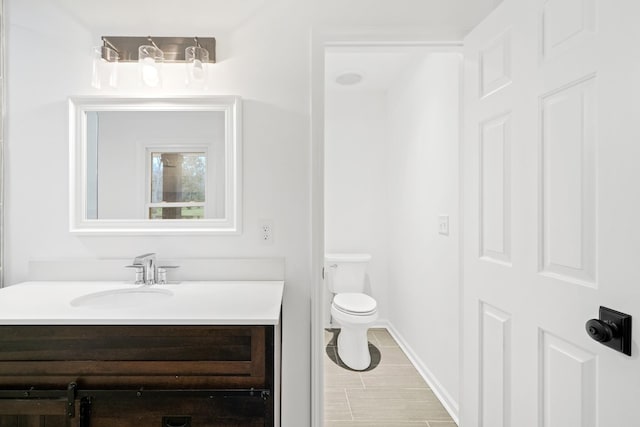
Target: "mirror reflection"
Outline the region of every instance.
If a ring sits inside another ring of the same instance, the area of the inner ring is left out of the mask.
[[[163,220],[180,219],[187,220],[224,217],[225,163],[225,113],[221,111],[93,111],[87,113],[87,219],[148,219]]]

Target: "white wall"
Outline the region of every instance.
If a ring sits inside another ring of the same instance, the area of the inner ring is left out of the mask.
[[[387,197],[387,176],[386,147],[388,138],[387,131],[387,99],[385,91],[344,91],[328,91],[325,101],[325,253],[368,253],[373,256],[368,269],[370,287],[365,290],[377,300],[379,308],[379,319],[387,319],[387,232],[386,227],[389,208]],[[325,315],[329,313],[329,295],[326,293]]]
[[[458,54],[433,53],[416,67],[409,69],[389,91],[389,130],[390,140],[388,145],[389,177],[389,204],[392,208],[389,217],[389,321],[395,331],[412,351],[419,364],[437,385],[442,396],[453,411],[457,410],[458,395],[459,307],[459,244],[459,191],[458,144],[459,122],[459,74],[461,59]],[[448,236],[438,234],[438,216],[442,214],[449,215],[450,231]]]

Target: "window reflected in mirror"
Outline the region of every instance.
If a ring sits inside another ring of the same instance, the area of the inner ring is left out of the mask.
[[[206,204],[206,190],[207,160],[205,152],[159,152],[151,151],[150,156],[151,169],[150,180],[150,201],[148,205],[149,219],[200,219],[205,218]]]

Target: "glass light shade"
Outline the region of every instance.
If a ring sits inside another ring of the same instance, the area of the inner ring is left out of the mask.
[[[117,65],[119,57],[118,53],[113,49],[108,46],[102,46],[93,48],[92,75],[91,85],[97,89],[102,89],[107,87],[116,88],[118,79],[117,72]]]
[[[161,49],[151,45],[141,45],[138,50],[138,60],[139,64],[141,81],[147,86],[152,87],[157,87],[161,85],[162,81],[162,63],[165,57]]]
[[[204,48],[197,46],[190,46],[185,49],[185,56],[187,71],[187,84],[191,85],[196,84],[202,85],[206,83],[207,77],[207,64],[209,61],[209,52]]]

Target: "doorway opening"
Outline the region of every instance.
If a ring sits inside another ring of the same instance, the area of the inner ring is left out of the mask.
[[[444,426],[457,422],[459,373],[460,240],[459,223],[460,200],[459,157],[461,78],[461,47],[406,44],[381,45],[336,43],[324,45],[322,91],[324,123],[322,149],[314,153],[322,157],[322,165],[314,176],[321,181],[322,224],[316,230],[316,237],[322,240],[323,253],[371,254],[361,292],[375,299],[377,315],[367,334],[371,363],[362,371],[351,369],[341,359],[337,337],[342,325],[331,316],[332,293],[322,281],[314,293],[314,382],[323,386],[315,390],[314,409],[316,425],[332,426],[373,420],[389,422],[438,421]],[[325,275],[332,275],[331,266],[325,265]]]

